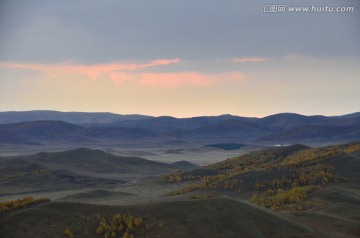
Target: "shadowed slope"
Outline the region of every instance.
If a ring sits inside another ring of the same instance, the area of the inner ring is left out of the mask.
[[[4,238],[15,236],[20,238],[27,237],[31,234],[41,237],[63,237],[63,233],[66,228],[70,228],[76,237],[99,237],[95,235],[95,227],[91,226],[94,221],[97,214],[100,214],[108,219],[114,214],[121,212],[135,214],[142,217],[145,224],[155,224],[154,228],[137,233],[135,237],[198,237],[221,238],[235,237],[315,237],[316,233],[309,228],[288,219],[247,203],[229,199],[219,198],[198,201],[178,202],[152,204],[137,206],[120,207],[106,206],[88,205],[69,203],[54,203],[2,217],[0,229],[5,234]],[[36,221],[37,226],[32,226],[32,221]],[[161,226],[157,225],[161,222]]]

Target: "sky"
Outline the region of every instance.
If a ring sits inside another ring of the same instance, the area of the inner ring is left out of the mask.
[[[253,117],[260,117],[283,112],[292,112],[307,115],[341,115],[360,111],[360,2],[356,0],[297,0],[285,1],[275,0],[150,0],[17,0],[0,0],[0,111],[55,110],[63,111],[110,112],[121,114],[140,114],[157,116],[166,115],[178,117],[229,114]],[[313,12],[295,12],[292,7],[310,8]]]

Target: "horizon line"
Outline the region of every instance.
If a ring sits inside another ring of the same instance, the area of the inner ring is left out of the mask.
[[[71,113],[85,113],[92,114],[101,113],[105,113],[124,116],[131,115],[147,116],[156,118],[161,117],[170,117],[180,119],[192,118],[201,117],[210,117],[227,116],[225,115],[237,117],[254,118],[265,118],[271,116],[282,114],[292,114],[304,116],[318,116],[331,117],[344,116],[353,114],[360,113],[360,111],[354,111],[349,113],[332,115],[322,114],[304,114],[296,112],[291,112],[287,111],[283,112],[277,112],[272,114],[257,116],[240,115],[236,114],[226,113],[221,114],[205,115],[184,116],[164,115],[163,114],[159,115],[153,115],[137,113],[129,113],[123,114],[114,112],[104,111],[63,111],[59,110],[43,109],[36,109],[32,110],[18,110],[0,111],[0,113],[9,113],[13,112],[14,113],[43,111],[41,112],[50,112]]]

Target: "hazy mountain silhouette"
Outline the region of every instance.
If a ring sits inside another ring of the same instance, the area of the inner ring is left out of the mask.
[[[0,142],[8,142],[29,143],[41,140],[64,140],[81,142],[90,141],[94,141],[97,139],[136,138],[145,137],[154,137],[158,136],[154,133],[141,128],[101,127],[86,127],[61,121],[31,121],[29,122],[23,122],[0,125]]]
[[[43,140],[55,140],[84,142],[88,141],[109,140],[119,140],[136,139],[140,142],[144,140],[150,141],[156,138],[160,138],[164,141],[180,138],[183,140],[190,140],[195,138],[205,142],[213,141],[219,138],[226,138],[234,140],[241,143],[265,143],[269,142],[284,143],[310,143],[333,142],[346,142],[360,139],[360,113],[355,113],[347,115],[330,117],[322,116],[307,116],[290,113],[283,113],[261,118],[250,118],[227,115],[205,117],[184,118],[164,117],[151,117],[141,116],[136,119],[120,121],[109,123],[86,123],[76,124],[60,121],[30,121],[0,125],[0,142],[7,143],[21,143],[28,144],[41,142]]]
[[[33,111],[16,111],[0,112],[0,124],[21,122],[24,121],[50,120],[59,120],[71,123],[79,124],[80,123],[108,123],[127,120],[134,120],[147,118],[151,118],[151,116],[135,115],[122,115],[111,113],[105,113],[99,112],[95,113],[83,112],[65,112],[45,110],[37,110]]]

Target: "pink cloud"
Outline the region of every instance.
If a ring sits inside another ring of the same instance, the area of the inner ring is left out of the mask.
[[[103,77],[111,79],[115,86],[120,86],[126,83],[130,83],[137,86],[146,87],[173,88],[183,87],[188,85],[195,86],[204,86],[215,85],[224,82],[238,82],[244,80],[246,77],[244,73],[238,72],[214,73],[215,74],[196,72],[167,72],[163,73],[147,72],[140,72],[135,70],[145,69],[156,66],[162,66],[179,62],[181,59],[160,59],[142,63],[131,63],[125,62],[105,64],[89,65],[77,64],[69,62],[54,64],[37,64],[15,63],[8,62],[0,63],[0,67],[3,67],[19,69],[27,69],[37,71],[44,75],[47,79],[56,79],[79,78],[83,80],[81,85],[85,86],[88,85],[88,80],[90,79],[94,81]]]
[[[257,57],[250,57],[246,58],[236,58],[230,59],[231,62],[242,63],[254,63],[263,62],[271,60],[271,58]]]
[[[104,74],[113,74],[117,72],[124,71],[133,71],[150,67],[166,65],[180,62],[180,59],[159,59],[144,63],[119,62],[115,63],[104,64],[88,65],[69,63],[69,62],[54,64],[36,64],[18,63],[14,63],[10,62],[0,63],[0,67],[35,70],[43,73],[49,77],[59,77],[69,75],[74,75],[85,76],[93,80],[95,80]]]

